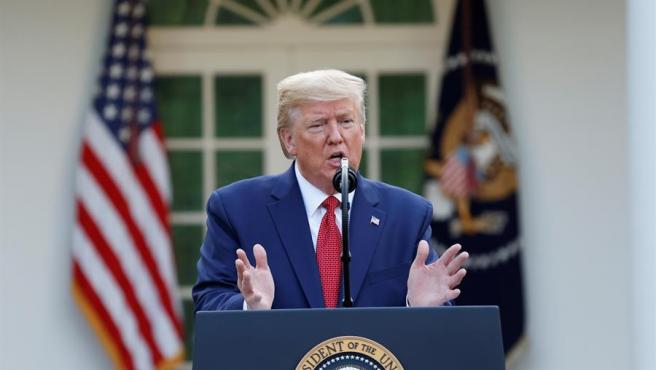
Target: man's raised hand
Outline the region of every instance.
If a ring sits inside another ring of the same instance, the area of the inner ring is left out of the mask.
[[[239,290],[244,297],[248,309],[271,309],[275,291],[273,278],[268,265],[266,252],[260,244],[255,244],[253,248],[253,253],[255,257],[256,266],[254,268],[250,263],[245,252],[241,249],[236,250],[237,258],[235,262],[238,280],[237,282]]]
[[[466,274],[466,270],[462,267],[470,255],[466,252],[458,253],[462,249],[459,244],[453,245],[445,251],[439,259],[430,264],[426,265],[426,260],[429,254],[429,246],[427,242],[423,240],[419,242],[415,259],[410,268],[408,283],[408,303],[413,307],[432,307],[439,306],[448,301],[455,299],[461,292],[457,288]]]

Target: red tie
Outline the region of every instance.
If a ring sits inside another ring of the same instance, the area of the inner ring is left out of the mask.
[[[317,240],[317,259],[323,290],[324,301],[327,308],[335,308],[337,305],[341,274],[341,267],[340,258],[342,245],[341,240],[341,234],[337,226],[335,219],[335,209],[341,203],[334,196],[330,196],[321,204],[327,210],[322,219]]]

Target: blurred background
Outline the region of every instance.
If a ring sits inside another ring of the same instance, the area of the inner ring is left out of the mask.
[[[555,0],[551,1],[491,0],[486,4],[511,131],[517,146],[526,338],[511,367],[524,370],[579,369],[656,369],[656,256],[655,217],[656,97],[656,8],[651,0]],[[453,0],[288,1],[150,0],[147,4],[149,49],[155,72],[154,92],[164,127],[173,192],[170,216],[178,282],[177,290],[184,310],[187,346],[193,325],[190,288],[196,278],[195,263],[204,231],[204,203],[213,189],[242,178],[284,171],[290,164],[281,154],[276,134],[276,83],[291,73],[321,68],[338,68],[363,77],[368,83],[367,138],[361,171],[368,177],[398,185],[420,194],[424,191],[423,161],[437,117],[439,95],[455,4]],[[0,1],[0,288],[0,368],[110,369],[113,365],[75,304],[70,293],[75,174],[85,117],[94,95],[113,11],[110,0],[62,0],[57,2],[6,0]]]

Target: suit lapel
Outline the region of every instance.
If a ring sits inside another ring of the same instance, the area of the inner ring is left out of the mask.
[[[272,195],[276,200],[268,205],[268,208],[283,245],[293,268],[311,308],[324,307],[324,303],[319,273],[305,209],[299,187],[294,172],[294,164],[290,169],[279,178],[280,182],[273,188]]]
[[[354,197],[350,223],[350,250],[352,258],[351,261],[351,289],[354,302],[357,298],[359,292],[362,285],[378,242],[385,224],[386,213],[380,209],[376,207],[379,201],[377,190],[365,179],[359,176],[359,186]]]

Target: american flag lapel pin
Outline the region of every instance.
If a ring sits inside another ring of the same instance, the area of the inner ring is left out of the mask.
[[[371,216],[370,223],[376,226],[379,226],[380,221],[377,217],[373,216]]]

